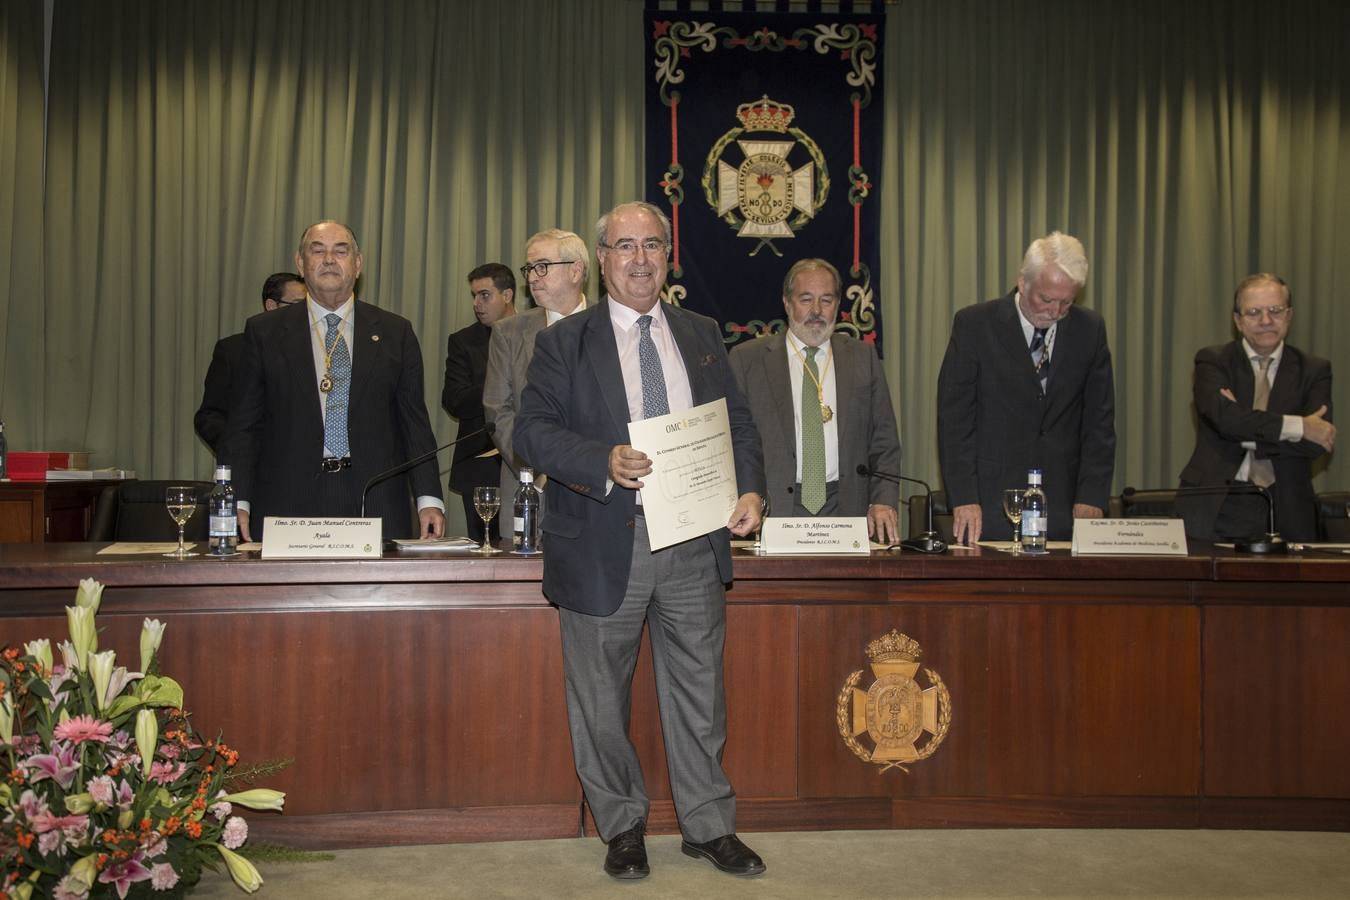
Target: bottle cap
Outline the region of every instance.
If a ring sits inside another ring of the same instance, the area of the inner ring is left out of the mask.
[[[532,484],[534,480],[534,477],[532,469],[528,467],[522,467],[519,471],[519,482],[522,484],[528,483]]]
[[[230,480],[232,471],[230,466],[226,465],[216,465],[215,470],[214,479],[218,481],[223,480]]]

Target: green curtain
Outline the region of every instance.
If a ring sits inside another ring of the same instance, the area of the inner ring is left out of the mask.
[[[43,8],[41,0],[18,0],[0,3],[0,321],[4,330],[0,342],[0,414],[4,421],[9,448],[37,447],[44,441],[45,414],[41,389],[44,351],[43,332]]]
[[[463,276],[484,260],[518,264],[527,235],[557,225],[589,236],[596,216],[615,202],[642,195],[642,4],[633,0],[528,0],[170,3],[57,0],[52,34],[45,194],[41,194],[40,90],[34,88],[33,3],[0,5],[0,126],[5,132],[0,159],[0,309],[6,316],[3,411],[26,442],[93,449],[97,463],[131,466],[150,478],[207,474],[210,458],[190,426],[214,340],[242,328],[267,273],[291,268],[300,228],[323,216],[351,222],[367,256],[361,296],[411,318],[423,344],[428,408],[442,441],[455,429],[438,405],[446,334],[472,321]],[[1290,280],[1296,299],[1291,342],[1336,361],[1350,322],[1337,291],[1350,277],[1350,138],[1343,43],[1350,22],[1345,3],[1322,0],[1110,4],[912,0],[888,8],[881,183],[886,366],[899,412],[907,473],[936,480],[935,382],[954,310],[1008,289],[1027,242],[1054,227],[1082,237],[1093,266],[1083,301],[1106,316],[1117,371],[1118,487],[1172,485],[1192,446],[1191,358],[1198,347],[1228,339],[1231,287],[1247,271],[1274,270]],[[1350,487],[1350,464],[1337,458],[1316,482],[1320,490]],[[736,283],[733,289],[763,293],[766,311],[777,306],[776,286]]]

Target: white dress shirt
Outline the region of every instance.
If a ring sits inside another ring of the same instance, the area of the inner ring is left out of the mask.
[[[1024,341],[1028,349],[1028,356],[1030,356],[1030,345],[1036,329],[1034,325],[1023,313],[1020,306],[1020,293],[1015,296],[1015,304],[1024,335]],[[1048,328],[1044,340],[1044,352],[1047,363],[1053,359],[1054,341],[1057,331],[1058,320]]]
[[[637,323],[641,313],[611,299],[609,303],[610,318],[616,341],[631,422],[643,419],[643,396],[639,352],[640,329]],[[653,317],[650,333],[660,359],[666,386],[669,411],[673,413],[688,410],[693,406],[692,394],[684,361],[664,314],[664,303],[659,300],[648,314]]]
[[[829,421],[823,423],[826,460],[825,481],[829,483],[839,481],[838,410],[835,370],[829,337],[817,352],[815,360],[817,370],[821,377],[822,401],[835,412]],[[796,449],[796,480],[800,485],[802,478],[802,449],[801,442],[802,420],[802,380],[810,378],[806,373],[803,360],[807,346],[788,330],[787,336],[787,354],[794,415],[794,430]]]
[[[546,323],[545,327],[550,326],[564,318],[582,311],[586,306],[586,300],[583,292],[576,307],[569,312],[565,313],[557,312],[551,309],[546,309]]]

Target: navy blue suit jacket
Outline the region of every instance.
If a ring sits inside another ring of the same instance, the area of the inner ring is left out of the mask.
[[[627,587],[631,565],[636,492],[616,485],[606,494],[609,455],[614,446],[629,443],[627,398],[607,299],[538,333],[512,440],[518,452],[550,477],[546,487],[544,594],[557,605],[591,615],[610,615],[620,606]],[[748,407],[737,386],[716,321],[669,304],[663,309],[688,374],[694,405],[725,398],[732,435],[738,494],[764,492],[764,469],[759,436]],[[723,584],[732,580],[729,530],[722,528],[701,539],[710,541]]]

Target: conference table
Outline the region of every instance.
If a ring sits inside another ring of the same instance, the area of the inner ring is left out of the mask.
[[[1196,545],[1185,557],[1020,557],[989,550],[930,556],[878,550],[867,556],[759,556],[737,549],[726,617],[727,769],[738,794],[739,831],[935,827],[1233,827],[1350,830],[1350,556],[1319,552],[1260,558]],[[508,555],[387,555],[367,560],[187,559],[99,555],[100,544],[0,545],[0,645],[67,634],[64,610],[84,576],[104,582],[100,644],[134,667],[142,618],[166,622],[160,668],[181,682],[198,733],[223,737],[247,762],[294,760],[262,783],[287,791],[285,814],[249,816],[254,836],[309,848],[577,836],[593,832],[574,773],[567,725],[556,611],[541,594],[542,561]],[[634,686],[632,736],[647,773],[653,832],[675,830],[646,642]],[[898,646],[915,658],[906,675],[875,666],[867,647],[894,632],[905,637],[874,645],[892,663]],[[898,722],[921,737],[874,759]]]

